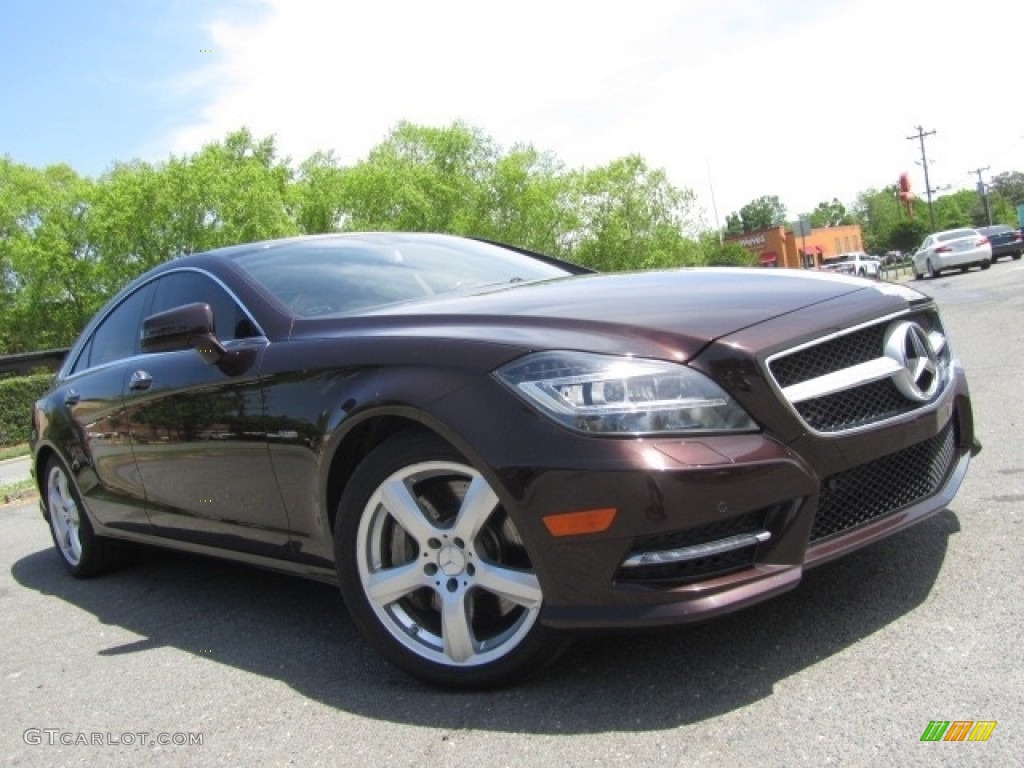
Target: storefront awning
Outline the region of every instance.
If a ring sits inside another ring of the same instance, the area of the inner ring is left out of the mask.
[[[776,263],[777,259],[777,253],[773,251],[768,251],[770,252],[765,252],[760,255],[759,260],[761,264],[771,264]]]
[[[803,247],[803,254],[808,255],[822,254],[823,250],[820,246],[814,245]]]

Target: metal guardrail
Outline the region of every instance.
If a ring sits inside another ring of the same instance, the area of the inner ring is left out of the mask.
[[[55,373],[59,369],[70,348],[61,348],[10,355],[0,355],[0,374],[13,373],[23,375],[28,374],[41,368],[45,368]]]
[[[898,280],[905,277],[913,277],[913,271],[912,262],[903,262],[898,264],[887,266],[883,266],[881,272],[881,278],[885,280]]]

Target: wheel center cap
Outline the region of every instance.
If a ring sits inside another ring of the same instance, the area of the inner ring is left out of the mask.
[[[438,554],[438,566],[445,575],[450,576],[456,576],[460,574],[465,570],[466,562],[465,556],[457,546],[449,544],[441,548]]]

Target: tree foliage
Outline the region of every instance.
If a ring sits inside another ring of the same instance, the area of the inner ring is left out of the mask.
[[[758,198],[746,204],[737,212],[728,214],[726,218],[726,235],[737,235],[756,231],[786,224],[786,208],[777,196],[769,196],[765,195]]]
[[[0,354],[68,345],[99,306],[134,276],[176,255],[281,236],[351,230],[448,232],[499,241],[566,258],[603,271],[697,265],[751,265],[755,257],[741,247],[720,243],[718,234],[697,232],[694,193],[672,185],[663,170],[651,167],[635,154],[585,169],[568,169],[556,156],[522,143],[505,150],[478,130],[460,122],[436,128],[402,122],[363,158],[347,166],[332,152],[317,152],[296,165],[279,156],[274,137],[256,138],[244,127],[190,155],[173,156],[160,164],[134,160],[117,163],[97,179],[84,178],[63,164],[37,169],[0,157]],[[807,217],[817,227],[857,222],[862,228],[866,251],[914,250],[929,230],[927,204],[915,199],[909,219],[891,186],[863,191],[850,210],[836,199],[820,203]],[[727,234],[740,234],[786,224],[786,208],[776,195],[756,198],[727,217]],[[980,196],[968,188],[934,200],[937,226],[952,227],[986,223]],[[1011,224],[1016,220],[1015,206],[1024,202],[1024,174],[1015,171],[994,177],[988,194],[993,221]]]
[[[614,161],[607,166],[579,174],[575,186],[579,196],[580,226],[572,235],[574,240],[571,256],[582,263],[603,271],[674,266],[688,260],[692,263],[696,249],[687,245],[683,232],[693,200],[692,193],[672,187],[663,171],[650,169],[641,157],[633,155]]]
[[[990,186],[992,195],[1002,199],[1006,205],[1015,211],[1017,206],[1024,205],[1024,173],[1017,171],[1000,173],[992,178]]]
[[[293,169],[288,159],[279,157],[273,137],[257,138],[244,128],[193,153],[155,164],[135,160],[118,163],[97,179],[82,178],[65,165],[38,170],[3,158],[0,164],[0,295],[5,310],[0,318],[0,353],[67,345],[106,299],[135,276],[175,255],[287,235],[348,230],[434,231],[483,237],[569,258],[606,270],[701,263],[704,254],[688,234],[692,227],[692,192],[672,187],[663,171],[650,168],[636,155],[585,171],[568,170],[556,157],[523,143],[504,151],[488,137],[461,122],[442,127],[426,127],[402,122],[362,159],[347,167],[331,152],[316,152]]]
[[[854,223],[854,217],[836,197],[829,201],[824,201],[818,204],[814,211],[804,217],[810,223],[813,228],[835,227]]]

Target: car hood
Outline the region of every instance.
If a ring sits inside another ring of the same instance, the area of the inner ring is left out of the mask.
[[[531,349],[558,348],[582,348],[658,356],[682,360],[691,358],[711,341],[768,320],[859,291],[871,290],[873,285],[857,279],[802,271],[713,268],[579,276],[534,283],[494,287],[468,295],[451,295],[377,308],[357,315],[296,321],[293,337],[321,337],[325,335],[429,335],[494,341]]]

